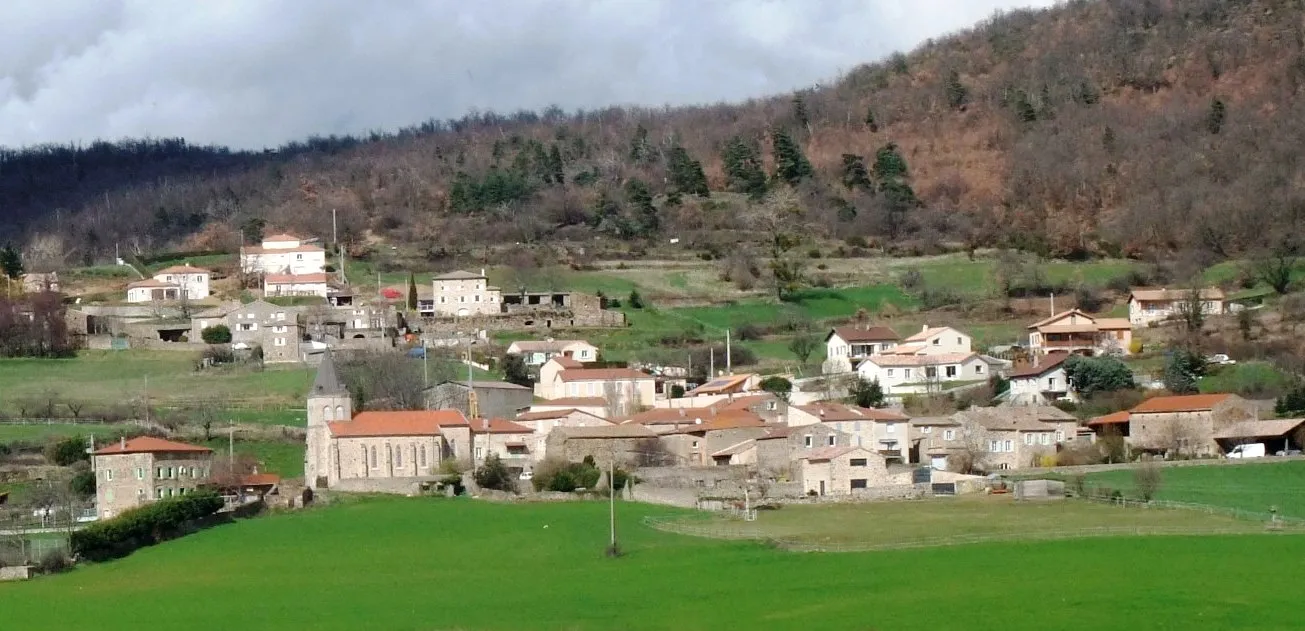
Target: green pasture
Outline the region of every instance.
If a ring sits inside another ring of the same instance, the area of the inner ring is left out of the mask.
[[[206,629],[584,630],[847,629],[1030,630],[1300,628],[1299,586],[1305,578],[1305,564],[1282,562],[1305,554],[1305,537],[1285,535],[1186,536],[999,543],[868,553],[792,553],[746,541],[725,541],[657,532],[641,524],[641,517],[682,514],[669,508],[618,503],[618,529],[625,555],[614,560],[603,555],[608,533],[606,502],[506,505],[474,501],[415,498],[361,500],[315,510],[270,516],[217,527],[132,554],[127,558],[29,582],[0,585],[6,625],[16,628],[137,629],[159,623],[199,631]]]
[[[1156,499],[1216,506],[1265,513],[1275,506],[1284,516],[1305,518],[1305,461],[1285,461],[1275,462],[1270,458],[1256,463],[1233,465],[1190,466],[1161,467],[1161,485]],[[1107,486],[1132,497],[1137,496],[1134,470],[1117,470],[1090,474],[1085,478],[1089,484]]]

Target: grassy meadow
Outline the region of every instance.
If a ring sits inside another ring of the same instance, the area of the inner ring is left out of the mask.
[[[1305,565],[1280,561],[1305,554],[1305,537],[1286,535],[1187,536],[1000,543],[869,553],[791,553],[751,542],[718,540],[661,533],[641,524],[641,517],[681,515],[674,509],[623,503],[617,509],[624,557],[606,559],[607,505],[597,502],[501,506],[472,499],[363,499],[321,509],[266,517],[219,527],[135,553],[125,559],[23,583],[0,584],[6,627],[133,629],[159,624],[199,631],[206,629],[514,629],[871,629],[1010,630],[1299,628],[1298,585],[1305,580]]]
[[[1277,507],[1282,515],[1305,519],[1305,461],[1290,461],[1274,462],[1270,460],[1239,465],[1163,467],[1161,485],[1156,499],[1225,507],[1256,512],[1267,513],[1271,507]],[[1089,474],[1085,477],[1089,484],[1108,486],[1131,496],[1136,495],[1133,470],[1116,470]]]

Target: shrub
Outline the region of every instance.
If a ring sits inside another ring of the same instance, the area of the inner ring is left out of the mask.
[[[683,385],[677,384],[673,384],[671,387],[670,398],[675,399],[683,398],[685,394],[685,389]]]
[[[53,574],[62,572],[72,568],[73,563],[64,551],[56,549],[45,554],[36,565],[37,571],[44,574]]]
[[[201,332],[201,338],[204,343],[212,345],[230,343],[232,339],[232,334],[228,326],[223,324],[216,325],[204,328]]]
[[[627,299],[627,303],[630,308],[637,309],[641,309],[645,308],[645,303],[642,297],[637,290],[632,290]]]
[[[1095,288],[1085,285],[1080,285],[1075,291],[1075,300],[1078,308],[1089,312],[1095,312],[1100,310],[1105,304],[1105,300]]]
[[[84,498],[94,496],[96,491],[96,477],[94,472],[90,470],[85,470],[75,474],[69,482],[69,490]]]
[[[89,460],[89,456],[86,451],[87,445],[85,439],[80,436],[73,436],[58,441],[49,445],[45,451],[46,459],[59,466],[69,466],[77,462]]]
[[[229,364],[235,362],[235,356],[234,352],[230,347],[222,345],[213,345],[206,348],[202,356],[204,359],[208,359],[213,364]]]
[[[1134,471],[1134,482],[1137,495],[1140,499],[1148,502],[1152,500],[1161,488],[1162,480],[1162,471],[1156,463],[1148,459],[1140,464]]]
[[[1134,355],[1142,353],[1144,349],[1144,344],[1140,339],[1134,338],[1129,345],[1129,352]]]
[[[924,287],[924,279],[922,274],[918,268],[912,267],[903,273],[899,281],[902,288],[909,291],[918,289]]]
[[[128,511],[115,518],[96,522],[70,535],[70,546],[76,557],[92,561],[100,561],[124,556],[138,548],[148,546],[182,534],[192,521],[214,514],[223,507],[223,499],[213,491],[203,490],[186,495],[162,500]]]
[[[511,492],[516,492],[515,480],[506,466],[496,454],[489,454],[482,466],[476,469],[473,476],[477,484],[480,488]]]
[[[1132,388],[1135,384],[1131,370],[1119,359],[1112,357],[1087,357],[1075,355],[1067,359],[1063,365],[1066,375],[1080,394],[1087,397],[1099,392],[1108,392]]]
[[[765,378],[758,384],[761,390],[768,392],[786,401],[788,400],[793,388],[792,382],[785,378],[777,375],[773,375]]]
[[[744,324],[735,329],[735,333],[738,339],[742,341],[754,341],[762,339],[764,335],[764,329],[758,325],[749,323],[750,324]]]

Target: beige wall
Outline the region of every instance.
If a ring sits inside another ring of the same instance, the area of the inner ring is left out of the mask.
[[[445,316],[457,316],[491,314],[497,314],[501,312],[502,299],[500,290],[489,289],[486,278],[475,279],[433,280],[433,304],[436,315]]]
[[[526,470],[531,470],[534,464],[539,458],[535,449],[538,442],[534,433],[516,433],[512,434],[500,433],[476,433],[472,435],[473,441],[473,464],[480,467],[491,454],[497,455],[504,464],[511,468]],[[525,453],[510,453],[508,443],[520,443],[525,445]]]
[[[1190,455],[1215,455],[1223,452],[1213,437],[1215,433],[1240,421],[1256,418],[1256,411],[1253,404],[1238,397],[1230,397],[1210,411],[1161,413],[1134,413],[1131,417],[1129,426],[1130,440],[1133,445],[1141,449],[1164,450],[1175,450]]]
[[[636,453],[647,438],[563,438],[560,432],[556,432],[550,436],[548,451],[550,456],[571,462],[580,462],[587,456],[592,456],[596,464],[601,468],[607,467],[614,455],[618,464],[631,462],[637,459]]]
[[[823,495],[844,495],[856,493],[852,486],[852,480],[865,480],[867,487],[885,486],[892,482],[884,459],[871,451],[861,448],[824,462],[812,462],[803,460],[800,467],[802,489],[803,493],[815,492],[821,494],[823,481]],[[865,465],[853,466],[853,461],[863,461]]]
[[[677,460],[689,466],[709,466],[715,464],[710,454],[753,438],[758,438],[766,433],[767,428],[737,428],[735,429],[715,430],[697,433],[674,434],[663,437],[663,442],[671,452],[677,456]]]
[[[329,458],[329,484],[333,486],[341,480],[364,478],[407,478],[431,475],[438,471],[443,444],[440,436],[392,436],[388,437],[338,437],[333,440]]]
[[[536,462],[547,457],[548,442],[547,437],[555,429],[561,427],[587,427],[608,426],[612,424],[608,421],[580,411],[575,411],[565,416],[554,419],[545,419],[530,421],[513,421],[519,424],[535,430],[531,435],[530,450]]]
[[[643,406],[652,406],[656,400],[655,380],[650,377],[646,379],[602,381],[579,381],[563,382],[556,373],[547,382],[542,368],[541,379],[535,386],[535,395],[545,399],[581,397],[604,397],[614,391],[616,395],[626,401],[632,412]]]
[[[97,514],[101,519],[111,518],[125,511],[157,499],[178,496],[192,491],[209,478],[212,454],[133,453],[112,455],[94,456],[94,467],[97,480],[96,492]]]

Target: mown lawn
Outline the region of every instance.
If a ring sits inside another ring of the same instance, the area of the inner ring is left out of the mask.
[[[51,439],[75,436],[95,436],[99,438],[112,438],[121,434],[131,426],[108,424],[78,424],[64,423],[23,425],[0,423],[0,444],[18,441],[37,443],[41,443]]]
[[[261,440],[257,441],[237,439],[234,442],[234,452],[236,456],[246,454],[254,457],[260,464],[260,471],[278,474],[285,478],[303,477],[305,446],[304,442]],[[212,433],[216,436],[208,442],[199,441],[215,451],[214,456],[218,460],[230,457],[229,444],[227,437],[217,437],[222,432],[216,427]]]
[[[0,585],[6,625],[14,628],[132,630],[159,624],[188,629],[592,630],[801,629],[1073,630],[1082,629],[1299,629],[1299,586],[1305,578],[1305,564],[1282,562],[1305,554],[1305,536],[1164,537],[993,544],[872,553],[798,555],[751,543],[692,538],[654,531],[640,524],[641,516],[676,514],[668,508],[618,504],[623,558],[604,558],[608,511],[605,503],[510,505],[419,498],[363,500],[318,510],[272,516],[219,527],[138,552],[125,559],[33,581]]]
[[[1251,464],[1172,467],[1162,467],[1162,480],[1157,499],[1227,507],[1256,512],[1267,513],[1271,507],[1277,507],[1282,515],[1305,518],[1305,461],[1273,462],[1269,460]],[[1089,474],[1086,479],[1091,484],[1109,486],[1131,496],[1136,496],[1135,474],[1130,469]]]

